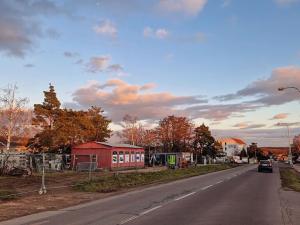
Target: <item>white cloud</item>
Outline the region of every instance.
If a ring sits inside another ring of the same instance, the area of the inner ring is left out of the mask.
[[[194,16],[198,14],[203,9],[207,2],[207,0],[160,0],[159,4],[159,8],[164,11],[168,12],[177,13],[182,13],[187,15]]]
[[[116,38],[118,33],[118,31],[114,23],[109,20],[104,20],[99,23],[99,24],[94,26],[93,29],[96,33],[101,35],[106,36],[113,38]]]
[[[125,114],[130,114],[138,116],[142,120],[157,120],[171,114],[178,115],[185,115],[185,111],[179,110],[176,107],[189,104],[200,104],[207,101],[198,96],[176,96],[171,93],[165,92],[154,92],[153,89],[157,85],[153,83],[149,83],[142,85],[137,85],[129,84],[122,80],[118,79],[111,79],[104,83],[100,83],[96,81],[89,82],[88,84],[76,90],[73,94],[73,103],[66,104],[73,107],[74,107],[74,103],[81,108],[86,108],[95,105],[101,106],[115,122],[120,122]]]
[[[240,90],[235,93],[216,97],[216,99],[223,101],[227,101],[236,99],[240,99],[243,97],[251,97],[256,99],[246,103],[257,104],[263,106],[279,105],[290,102],[295,101],[299,101],[299,93],[294,90],[286,90],[279,93],[278,88],[283,87],[288,87],[292,86],[296,87],[300,87],[300,68],[295,66],[289,66],[287,67],[281,67],[273,70],[271,76],[266,79],[261,79],[253,82],[246,87]]]
[[[287,113],[279,113],[281,114],[274,115],[272,119],[271,117],[271,120],[275,120],[286,119],[287,118],[289,114]]]
[[[169,37],[170,33],[167,29],[163,28],[160,28],[154,29],[150,27],[145,27],[143,31],[143,33],[144,37],[148,37],[161,39],[167,39],[165,38]]]

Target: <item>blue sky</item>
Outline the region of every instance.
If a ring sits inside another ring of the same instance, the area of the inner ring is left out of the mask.
[[[288,90],[282,94],[277,91],[278,86],[300,86],[300,1],[296,0],[135,0],[42,1],[38,0],[26,0],[22,2],[3,0],[0,4],[0,80],[3,87],[9,83],[17,83],[20,89],[19,94],[30,98],[30,105],[43,101],[42,91],[47,89],[49,81],[54,84],[61,100],[66,107],[86,108],[92,105],[101,105],[109,117],[116,123],[127,113],[134,114],[147,123],[152,123],[169,114],[184,115],[198,123],[206,122],[218,133],[236,135],[246,139],[249,134],[259,137],[257,141],[264,145],[284,145],[284,129],[273,125],[279,122],[293,123],[293,134],[297,134],[297,128],[300,114],[299,97],[295,92]],[[260,138],[261,133],[268,133],[269,138]],[[277,137],[276,142],[270,141],[269,137]]]

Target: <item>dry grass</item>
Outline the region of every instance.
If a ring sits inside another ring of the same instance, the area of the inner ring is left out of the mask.
[[[91,182],[78,182],[74,189],[78,191],[93,192],[107,193],[134,187],[150,184],[167,182],[185,178],[195,176],[227,169],[234,167],[231,165],[212,165],[196,167],[184,169],[170,170],[155,172],[144,173],[136,172],[124,174],[117,174],[104,176],[100,178],[92,180]]]
[[[300,174],[296,171],[294,169],[288,168],[280,168],[280,172],[282,187],[289,190],[293,190],[299,192],[300,192]]]

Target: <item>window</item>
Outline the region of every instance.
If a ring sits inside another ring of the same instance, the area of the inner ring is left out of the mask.
[[[121,151],[119,153],[119,163],[124,163],[124,153],[125,152]]]
[[[136,162],[140,162],[140,152],[136,152]]]
[[[115,150],[112,154],[112,163],[114,164],[118,162],[118,154]]]
[[[141,153],[141,162],[144,162],[144,153]]]
[[[133,151],[131,151],[131,162],[135,162],[135,152]]]
[[[128,151],[126,151],[125,154],[125,163],[129,163],[130,161],[130,155]]]

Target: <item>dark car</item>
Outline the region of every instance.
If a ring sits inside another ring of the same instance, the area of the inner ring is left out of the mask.
[[[271,172],[272,174],[273,170],[272,163],[268,160],[261,160],[259,163],[258,168],[258,172],[262,172],[266,171],[267,172]]]

